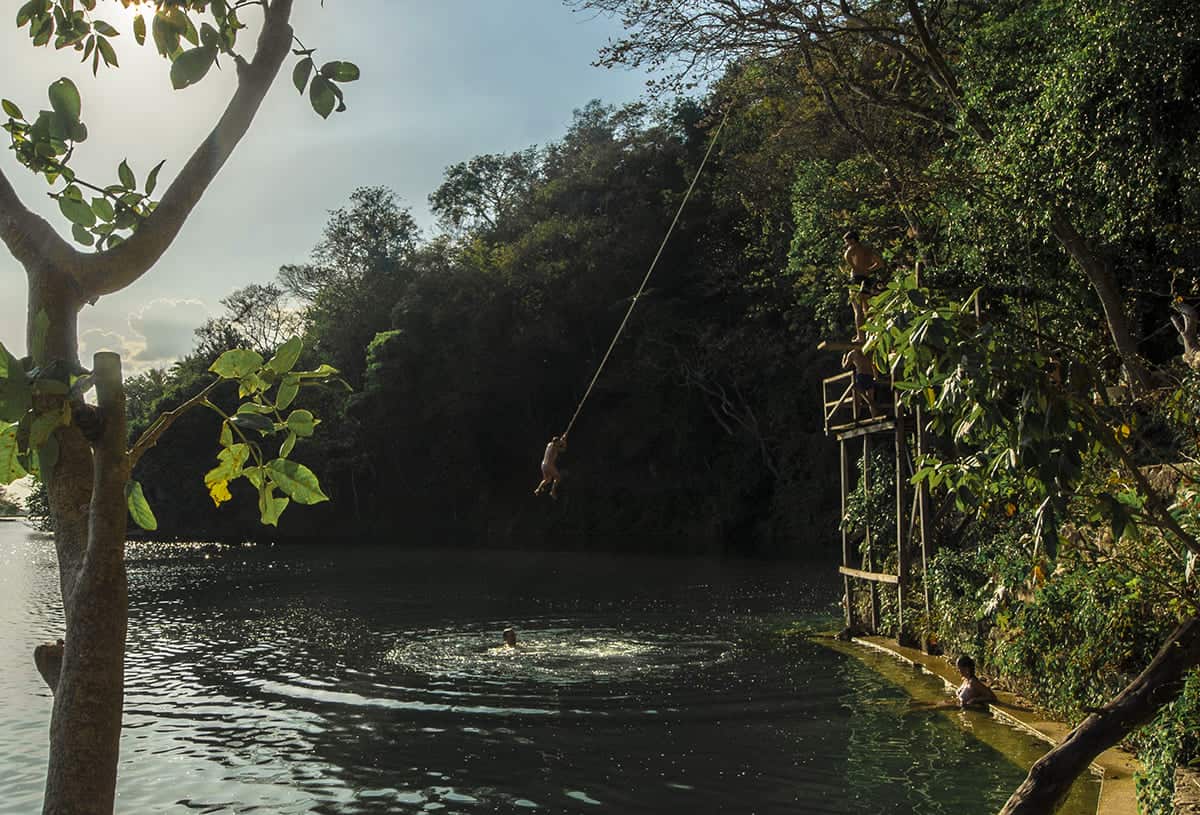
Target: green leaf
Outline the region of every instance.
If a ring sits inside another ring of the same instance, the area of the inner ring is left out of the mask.
[[[38,9],[39,0],[30,0],[26,3],[18,10],[16,21],[16,27],[21,28],[28,24]]]
[[[118,168],[118,174],[120,182],[125,190],[135,190],[137,186],[135,175],[126,160],[122,160]]]
[[[274,493],[274,485],[266,485],[265,488],[260,488],[259,497],[259,504],[261,523],[268,525],[277,526],[279,518],[291,501],[287,498],[275,498]]]
[[[110,37],[119,36],[120,32],[110,24],[101,20],[95,20],[92,24],[94,30],[105,36]]]
[[[144,530],[153,531],[158,528],[157,521],[144,495],[142,485],[138,482],[132,480],[126,483],[125,493],[130,514],[136,524]]]
[[[219,50],[221,42],[221,35],[213,26],[208,23],[203,23],[200,30],[200,41],[203,46],[213,49],[214,51]]]
[[[353,63],[341,61],[332,61],[323,65],[320,72],[323,77],[338,82],[350,82],[358,80],[360,76],[359,68]]]
[[[306,371],[298,372],[298,376],[302,379],[325,379],[337,376],[341,372],[329,364],[321,364],[318,368],[312,371]]]
[[[95,238],[93,234],[76,222],[72,227],[72,235],[77,242],[85,246],[93,246],[95,242]]]
[[[63,410],[55,408],[43,413],[36,415],[30,427],[29,447],[41,447],[56,429],[66,424]],[[64,402],[64,406],[69,421],[69,404]]]
[[[279,457],[286,458],[290,455],[297,441],[297,436],[295,432],[289,432],[279,451]]]
[[[219,442],[222,447],[230,447],[233,443],[233,434],[232,429],[228,422],[223,422],[220,433]]]
[[[103,221],[110,222],[114,219],[114,210],[111,203],[104,197],[97,197],[92,199],[91,207],[97,218]]]
[[[205,484],[209,486],[220,481],[231,481],[241,475],[243,466],[249,458],[251,451],[248,444],[240,443],[221,450],[217,457],[219,462],[218,466],[207,472],[204,478]]]
[[[300,338],[294,336],[278,348],[275,354],[266,366],[279,375],[287,374],[298,361],[303,348],[303,343]]]
[[[90,228],[96,224],[96,216],[92,208],[83,202],[63,195],[59,197],[58,201],[61,212],[72,222],[82,227]]]
[[[293,73],[293,82],[299,93],[303,94],[314,67],[313,59],[309,58],[303,58],[295,67]]]
[[[6,99],[0,101],[0,105],[5,113],[12,118],[20,120],[24,120],[24,117],[19,107],[12,102]]]
[[[173,63],[170,70],[170,75],[173,87],[178,90],[186,88],[202,80],[216,60],[217,52],[215,48],[205,46],[190,49],[183,52]]]
[[[0,377],[0,422],[17,422],[32,408],[32,390],[23,372],[18,365],[15,371],[10,369],[7,376]]]
[[[107,39],[98,36],[97,41],[97,51],[102,57],[107,65],[114,67],[119,67],[115,51]]]
[[[140,14],[134,19],[133,28],[135,40],[139,46],[144,44],[146,36],[146,25],[144,17]]]
[[[273,421],[268,417],[258,414],[246,413],[248,414],[238,414],[232,417],[229,421],[241,430],[255,430],[265,434],[274,431],[275,425]]]
[[[254,351],[246,349],[233,349],[224,353],[209,367],[210,371],[225,379],[235,379],[239,380],[262,367],[263,359],[261,355]]]
[[[319,75],[313,78],[309,89],[310,101],[314,110],[323,118],[327,118],[333,111],[337,103],[337,99],[332,82]]]
[[[271,406],[259,404],[255,402],[246,402],[239,405],[236,414],[246,414],[269,415],[274,412],[274,408]]]
[[[300,382],[299,376],[295,375],[289,375],[284,377],[279,386],[277,391],[275,403],[276,408],[281,411],[286,409],[294,400],[299,392]]]
[[[271,461],[266,466],[270,478],[290,497],[299,503],[310,505],[329,500],[327,496],[322,492],[316,475],[304,465],[285,459],[280,458]]]
[[[78,122],[81,114],[81,99],[78,89],[70,79],[63,77],[50,85],[48,94],[51,105],[55,112],[66,119],[72,124]]]
[[[18,460],[17,426],[0,424],[0,484],[9,484],[25,476],[27,473]]]
[[[290,431],[303,438],[307,438],[313,435],[317,421],[309,410],[302,409],[291,411],[287,419],[287,426]]]
[[[255,371],[241,378],[239,382],[239,398],[245,398],[257,394],[263,393],[269,388],[270,384]]]
[[[157,185],[158,174],[165,163],[165,159],[157,164],[151,171],[146,180],[146,192],[147,196],[152,195]]]

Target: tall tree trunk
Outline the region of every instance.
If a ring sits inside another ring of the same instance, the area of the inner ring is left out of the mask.
[[[58,458],[45,473],[53,519],[65,618],[64,643],[57,677],[46,677],[54,693],[50,730],[50,753],[43,812],[49,815],[110,815],[114,806],[123,699],[123,667],[128,605],[124,553],[127,511],[123,494],[128,477],[126,422],[119,356],[102,352],[94,360],[99,422],[89,440],[77,424],[55,430]],[[76,317],[80,304],[73,281],[55,270],[40,269],[30,275],[29,342],[39,366],[60,360],[77,366]]]
[[[1033,765],[1026,779],[1007,802],[999,815],[1042,815],[1051,811],[1066,793],[1075,778],[1089,766],[1101,752],[1115,745],[1136,727],[1148,721],[1164,706],[1179,697],[1188,672],[1200,665],[1200,618],[1191,618],[1176,629],[1163,645],[1149,666],[1109,704],[1083,721],[1062,742]]]
[[[1149,389],[1152,384],[1149,373],[1139,355],[1137,342],[1131,329],[1119,287],[1110,267],[1088,244],[1061,210],[1056,208],[1051,217],[1051,228],[1054,235],[1084,272],[1100,299],[1110,335],[1119,354],[1134,392],[1141,393]]]

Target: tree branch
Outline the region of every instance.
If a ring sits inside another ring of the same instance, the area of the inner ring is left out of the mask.
[[[129,466],[131,472],[143,455],[156,444],[160,437],[185,413],[205,401],[209,393],[225,380],[217,379],[194,396],[176,408],[159,416],[143,433],[129,451]]]
[[[0,169],[0,238],[17,260],[26,267],[48,263],[58,268],[66,268],[83,256],[61,238],[45,219],[29,210],[20,200],[4,173]]]
[[[119,291],[132,283],[150,269],[172,243],[195,206],[248,129],[289,51],[293,35],[289,20],[294,0],[274,0],[266,7],[264,25],[259,37],[254,60],[238,70],[238,87],[220,120],[203,143],[196,150],[164,195],[159,205],[136,233],[120,246],[102,253],[81,256],[81,266],[77,277],[87,296],[93,298]]]

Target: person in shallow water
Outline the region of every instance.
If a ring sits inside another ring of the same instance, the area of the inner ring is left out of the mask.
[[[970,709],[985,710],[989,704],[999,702],[991,689],[975,675],[975,661],[969,656],[964,654],[959,657],[955,664],[963,680],[955,692],[956,702],[935,703],[913,702],[909,704],[914,711],[958,709]]]
[[[963,680],[956,692],[959,706],[964,708],[971,707],[985,707],[989,704],[997,701],[994,692],[975,675],[975,663],[970,656],[962,654],[955,663]]]
[[[545,449],[543,460],[541,466],[542,480],[534,491],[535,496],[540,495],[548,487],[552,498],[557,499],[556,491],[562,477],[556,465],[558,455],[566,449],[567,442],[566,434],[552,437]]]
[[[515,629],[511,627],[504,629],[502,636],[503,636],[504,647],[515,648],[517,644],[517,639]]]

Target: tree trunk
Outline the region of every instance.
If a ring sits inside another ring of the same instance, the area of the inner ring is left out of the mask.
[[[50,730],[50,749],[43,813],[58,815],[109,815],[113,813],[123,700],[123,668],[128,608],[124,553],[127,512],[124,491],[128,476],[126,425],[119,356],[106,353],[95,356],[94,367],[100,425],[89,441],[77,425],[59,428],[53,436],[59,451],[52,467],[43,467],[53,518],[66,630],[61,654],[54,648],[40,647],[34,661],[54,693]],[[39,366],[60,360],[77,366],[76,316],[81,305],[72,280],[55,270],[40,269],[30,274],[28,342]]]
[[[1135,393],[1142,393],[1149,389],[1152,383],[1148,372],[1139,355],[1137,343],[1131,330],[1119,287],[1110,267],[1087,243],[1060,209],[1056,209],[1051,216],[1051,228],[1054,235],[1083,270],[1100,298],[1109,331]]]
[[[1052,811],[1078,775],[1083,772],[1100,753],[1116,744],[1136,727],[1150,720],[1162,707],[1176,699],[1181,691],[1188,672],[1200,664],[1200,618],[1191,618],[1176,629],[1164,644],[1149,666],[1108,705],[1087,718],[1070,733],[1065,740],[1034,764],[1025,780],[1002,809],[1000,815],[1041,815]]]

